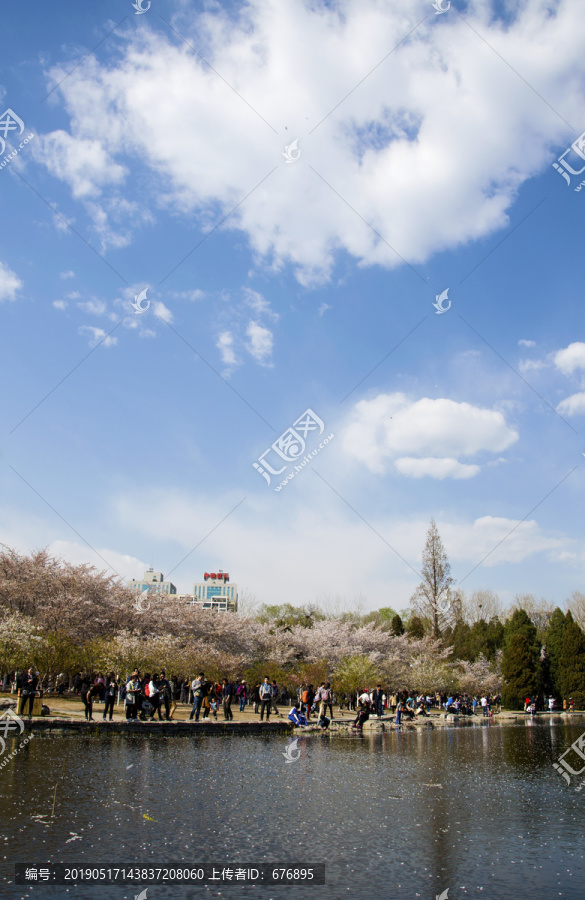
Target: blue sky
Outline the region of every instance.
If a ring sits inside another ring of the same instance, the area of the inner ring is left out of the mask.
[[[259,601],[405,607],[415,587],[428,520],[435,517],[457,579],[467,591],[491,587],[508,603],[520,591],[560,602],[584,585],[585,359],[581,266],[585,198],[551,166],[585,130],[585,25],[577,2],[455,3],[438,15],[430,2],[393,2],[202,4],[157,0],[141,15],[125,0],[105,0],[97,6],[59,3],[13,7],[5,27],[0,104],[17,115],[1,162],[27,135],[35,134],[0,170],[3,236],[0,252],[0,369],[3,411],[0,439],[0,541],[24,551],[46,546],[67,560],[89,562],[130,579],[152,563],[185,592],[206,572],[220,567]],[[310,408],[319,426],[263,457],[283,474],[266,481],[252,465]],[[447,288],[451,307],[439,315],[432,304]],[[146,288],[149,309],[139,314],[131,303]],[[289,480],[299,451],[311,460]],[[565,160],[578,172],[580,156],[572,152]]]

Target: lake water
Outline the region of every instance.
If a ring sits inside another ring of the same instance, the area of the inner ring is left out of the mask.
[[[145,885],[15,886],[14,862],[41,866],[49,862],[93,866],[218,863],[231,866],[264,862],[306,864],[326,862],[326,886],[149,885],[146,900],[229,897],[337,900],[341,898],[423,898],[431,900],[449,888],[448,899],[468,897],[496,900],[532,900],[585,897],[585,796],[564,782],[551,765],[584,729],[584,725],[559,724],[558,717],[531,725],[409,730],[363,735],[307,735],[299,739],[300,758],[287,764],[283,754],[292,738],[275,735],[226,737],[65,736],[38,734],[0,773],[1,897],[135,898]],[[55,800],[55,818],[48,823]]]

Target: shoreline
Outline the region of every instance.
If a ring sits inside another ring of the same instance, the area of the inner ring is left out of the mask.
[[[337,717],[332,720],[328,729],[323,731],[316,723],[303,728],[297,728],[284,717],[273,721],[231,721],[219,720],[191,721],[185,720],[159,721],[121,720],[88,722],[81,719],[50,715],[23,720],[25,732],[39,732],[63,736],[67,734],[96,734],[157,735],[166,737],[170,735],[219,736],[249,734],[263,735],[268,734],[330,734],[357,733],[351,727],[355,717]],[[370,734],[398,730],[411,730],[462,727],[513,726],[531,721],[535,723],[547,720],[553,725],[585,723],[585,712],[568,713],[564,712],[554,713],[543,712],[530,716],[520,712],[504,711],[491,717],[475,716],[463,717],[442,713],[403,722],[400,726],[395,724],[395,716],[373,717],[365,722],[362,734]]]

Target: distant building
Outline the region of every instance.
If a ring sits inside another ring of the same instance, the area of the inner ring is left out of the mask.
[[[191,600],[191,605],[198,606],[203,609],[237,612],[237,584],[229,584],[229,574],[219,570],[218,572],[204,573],[204,583],[195,583],[193,589],[193,596]]]
[[[130,588],[142,592],[146,590],[150,593],[164,593],[172,595],[176,595],[177,591],[175,585],[169,581],[163,581],[163,572],[156,572],[150,567],[144,574],[142,581],[137,581],[133,579],[128,583]]]

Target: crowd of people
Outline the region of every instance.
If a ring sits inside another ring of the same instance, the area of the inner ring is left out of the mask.
[[[277,704],[287,704],[290,698],[294,701],[287,718],[301,728],[314,722],[326,728],[334,717],[333,707],[338,705],[340,714],[345,709],[356,714],[352,727],[359,731],[370,716],[394,716],[397,725],[420,716],[429,716],[433,708],[461,716],[481,715],[488,717],[501,708],[500,696],[439,693],[389,692],[379,682],[375,687],[351,693],[334,694],[330,681],[323,681],[316,687],[311,683],[301,683],[296,690],[296,699],[267,676],[251,686],[243,678],[233,681],[226,677],[219,681],[206,677],[203,671],[194,678],[172,675],[168,678],[164,672],[141,674],[136,668],[128,678],[119,680],[113,672],[91,676],[78,673],[70,680],[63,672],[56,678],[54,688],[59,695],[68,690],[79,696],[83,703],[86,720],[93,721],[94,704],[103,704],[102,719],[112,721],[115,705],[123,703],[126,721],[153,719],[172,721],[178,704],[191,705],[189,720],[215,718],[222,712],[225,721],[234,720],[232,706],[237,704],[241,713],[251,706],[261,721],[269,721],[272,713],[282,717]],[[35,691],[40,682],[32,667],[18,678],[18,686],[29,703],[30,716]],[[525,711],[532,714],[536,709],[536,698],[526,698]],[[549,711],[553,712],[555,700],[551,697],[548,702]]]
[[[106,675],[99,674],[92,679],[78,673],[73,680],[72,692],[79,695],[84,705],[86,720],[93,721],[93,706],[96,702],[104,705],[102,718],[112,720],[115,702],[124,704],[126,721],[153,719],[171,721],[179,703],[192,705],[189,720],[213,717],[217,720],[220,710],[226,721],[233,720],[232,704],[237,703],[241,712],[245,712],[248,705],[254,707],[254,713],[259,714],[261,720],[269,721],[271,712],[280,715],[276,702],[287,702],[287,692],[267,677],[250,689],[245,679],[234,682],[227,678],[220,681],[208,679],[202,671],[193,679],[171,675],[168,679],[165,672],[141,674],[136,668],[128,678],[119,682],[113,672]]]

